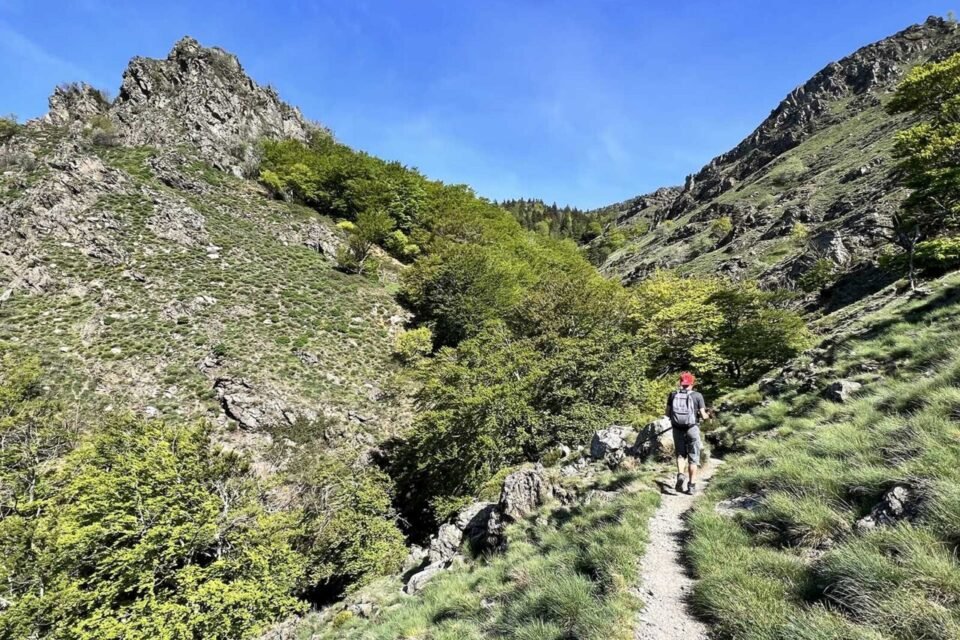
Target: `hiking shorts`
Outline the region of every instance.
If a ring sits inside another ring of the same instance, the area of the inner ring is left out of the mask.
[[[690,464],[700,465],[700,460],[702,444],[699,425],[694,425],[687,428],[673,426],[672,432],[677,457],[686,457]]]

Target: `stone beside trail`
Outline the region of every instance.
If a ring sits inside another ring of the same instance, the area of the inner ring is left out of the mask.
[[[638,615],[634,636],[635,640],[706,640],[709,636],[707,626],[691,614],[688,602],[694,582],[683,562],[681,540],[685,532],[684,515],[693,505],[695,497],[673,491],[674,473],[661,481],[662,503],[649,522],[649,540],[643,562],[643,568],[639,594],[645,604],[644,610]],[[698,484],[703,489],[720,461],[712,460],[702,471]]]

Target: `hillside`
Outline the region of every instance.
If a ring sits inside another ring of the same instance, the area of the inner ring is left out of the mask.
[[[836,305],[856,299],[889,283],[889,276],[877,269],[877,257],[889,243],[884,227],[904,196],[892,172],[890,157],[893,133],[905,126],[907,116],[890,116],[883,110],[899,81],[914,65],[943,58],[960,49],[960,31],[955,24],[939,18],[931,18],[830,64],[789,94],[746,139],[687,178],[683,186],[666,188],[602,209],[603,213],[615,215],[616,227],[634,239],[608,257],[602,271],[629,283],[641,279],[656,268],[674,268],[685,274],[721,273],[740,278],[757,278],[765,287],[804,289],[815,294],[827,288],[823,302]],[[821,258],[833,266],[819,281],[801,282]]]
[[[925,286],[904,296],[903,271],[883,227],[907,195],[891,159],[894,133],[917,119],[885,109],[909,68],[960,50],[960,28],[933,18],[833,63],[793,92],[749,138],[678,186],[589,213],[526,199],[498,204],[346,145],[246,75],[235,56],[184,37],[164,60],[131,59],[115,98],[82,83],[57,87],[46,116],[26,123],[0,118],[0,638],[85,640],[359,638],[697,638],[706,623],[719,638],[953,638],[960,632],[956,409],[957,276],[925,273]],[[691,371],[721,414],[709,426],[707,496],[673,490],[672,439],[662,424],[663,400],[681,371]],[[947,129],[955,124],[954,89],[932,94],[949,102]],[[644,608],[669,602],[676,608],[646,618]],[[677,579],[650,584],[656,565]],[[697,577],[687,609],[688,566]],[[949,255],[936,265],[941,274],[956,266]],[[953,242],[940,224],[930,238]]]
[[[260,136],[306,137],[313,127],[271,92],[252,83],[233,56],[186,39],[176,45],[166,60],[133,59],[116,100],[109,105],[95,89],[81,85],[57,88],[45,119],[22,125],[3,149],[1,259],[6,283],[0,314],[3,340],[27,348],[49,364],[55,383],[91,414],[128,408],[144,415],[180,419],[207,417],[227,426],[239,424],[238,446],[271,428],[321,416],[352,425],[351,438],[369,432],[380,437],[403,422],[401,404],[382,402],[390,377],[393,337],[407,318],[390,291],[397,271],[387,260],[376,278],[355,278],[335,270],[334,255],[343,238],[330,219],[302,206],[271,200],[263,188],[241,177]]]

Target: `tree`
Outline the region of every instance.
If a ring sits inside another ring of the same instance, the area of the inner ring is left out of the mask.
[[[348,233],[348,239],[346,247],[342,248],[337,257],[339,265],[345,270],[357,273],[363,272],[365,264],[374,245],[384,240],[394,227],[394,220],[383,210],[360,212],[355,222],[343,221],[337,226]]]
[[[960,227],[960,53],[943,61],[926,64],[913,69],[897,89],[887,108],[891,114],[911,113],[924,119],[896,135],[893,155],[898,161],[897,167],[903,183],[911,192],[889,225],[892,240],[908,254],[908,270],[911,290],[915,289],[915,254],[919,242]]]

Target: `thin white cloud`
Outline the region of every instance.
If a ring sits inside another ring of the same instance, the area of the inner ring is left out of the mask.
[[[89,78],[89,74],[82,68],[73,62],[60,57],[48,51],[25,36],[4,23],[0,21],[0,50],[8,60],[14,60],[15,64],[28,65],[33,70],[38,71],[42,69],[46,71],[41,75],[54,74],[59,81],[76,80]]]

